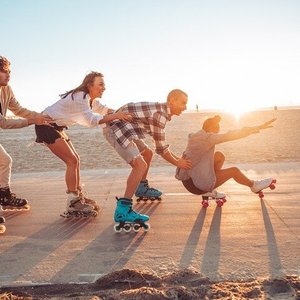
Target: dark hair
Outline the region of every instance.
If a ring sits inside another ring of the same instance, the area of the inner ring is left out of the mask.
[[[88,74],[87,74],[81,84],[77,87],[65,93],[60,95],[60,97],[65,98],[70,94],[72,95],[72,99],[73,99],[73,95],[77,92],[81,92],[80,91],[84,92],[84,98],[85,98],[89,91],[88,88],[88,86],[93,84],[95,77],[103,77],[103,75],[101,73],[92,71]]]
[[[212,127],[210,126],[216,125],[221,121],[221,117],[219,115],[215,115],[214,117],[209,118],[204,121],[202,128],[203,129],[206,131],[207,131]]]
[[[0,56],[0,70],[3,71],[7,71],[10,65],[10,62],[7,60],[8,59],[2,56]]]

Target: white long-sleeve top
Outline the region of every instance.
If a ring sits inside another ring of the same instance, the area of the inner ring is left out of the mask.
[[[42,113],[51,117],[57,125],[62,126],[68,126],[72,125],[77,124],[88,127],[96,127],[99,122],[108,111],[108,108],[102,105],[99,98],[93,99],[92,109],[90,106],[90,97],[88,93],[84,99],[84,92],[78,92],[73,95],[73,99],[70,93],[66,98],[62,98],[50,106],[47,107]]]

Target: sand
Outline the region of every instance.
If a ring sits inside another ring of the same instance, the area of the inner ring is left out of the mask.
[[[76,284],[46,285],[19,287],[13,288],[13,293],[3,293],[1,300],[10,299],[79,299],[77,300],[91,299],[95,300],[100,299],[120,300],[124,299],[145,300],[176,299],[206,299],[222,299],[226,300],[235,299],[241,299],[245,300],[252,299],[267,299],[271,300],[281,299],[285,300],[300,299],[300,276],[288,276],[284,278],[271,280],[265,279],[235,282],[231,281],[223,282],[213,282],[203,276],[195,270],[185,269],[178,272],[173,272],[165,276],[158,276],[154,274],[128,269],[123,270],[114,272],[90,284]]]
[[[275,111],[268,111],[252,112],[244,115],[238,120],[228,114],[222,114],[221,132],[224,132],[246,126],[254,126],[273,118],[277,118],[274,128],[263,131],[262,133],[250,136],[244,139],[218,145],[217,149],[224,152],[228,163],[288,162],[291,161],[300,161],[300,110],[279,110]],[[56,171],[65,169],[64,163],[55,157],[46,147],[34,142],[35,138],[34,126],[28,128],[7,130],[0,130],[0,142],[10,154],[13,159],[13,173],[24,173],[33,172]],[[81,158],[81,169],[84,170],[104,168],[102,169],[123,168],[128,165],[120,158],[103,137],[101,128],[86,128],[78,126],[73,126],[66,130]],[[216,113],[186,113],[178,117],[173,115],[172,121],[167,124],[166,130],[167,134],[166,138],[172,151],[176,154],[180,156],[186,147],[187,138],[189,133],[199,130],[204,119]],[[166,166],[169,164],[159,156],[155,154],[152,165],[155,166]],[[153,147],[151,139],[146,139],[150,146]]]

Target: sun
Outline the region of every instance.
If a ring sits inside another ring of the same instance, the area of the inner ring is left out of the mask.
[[[233,115],[236,121],[239,121],[242,116],[244,114],[254,110],[255,109],[251,106],[250,105],[244,106],[233,105],[233,106],[225,108],[224,110],[225,112],[230,114]]]

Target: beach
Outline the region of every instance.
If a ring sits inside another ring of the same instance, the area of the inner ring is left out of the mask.
[[[102,209],[98,217],[90,220],[66,220],[58,216],[65,208],[64,165],[43,146],[34,143],[34,128],[0,131],[0,141],[13,158],[13,191],[30,199],[31,211],[18,213],[5,212],[7,231],[0,238],[0,294],[11,292],[16,295],[27,295],[28,299],[210,299],[300,299],[299,261],[300,245],[299,199],[300,195],[300,110],[254,111],[238,119],[222,113],[221,132],[245,126],[254,126],[276,117],[274,127],[263,132],[237,141],[217,145],[217,149],[226,155],[226,166],[238,165],[249,177],[255,179],[272,176],[278,180],[276,189],[266,191],[265,201],[261,201],[245,187],[230,180],[219,189],[227,195],[227,203],[221,208],[212,203],[206,210],[201,208],[199,196],[190,194],[184,188],[174,177],[175,167],[169,165],[156,154],[149,174],[150,184],[164,191],[162,203],[135,203],[134,207],[137,211],[150,215],[151,227],[148,232],[114,234],[112,218],[115,206],[115,196],[122,194],[130,168],[115,153],[104,139],[100,128],[92,129],[75,126],[67,131],[81,158],[82,178],[89,196],[98,201]],[[181,155],[186,145],[188,134],[199,130],[204,119],[217,113],[186,113],[179,117],[173,117],[167,128],[167,140],[171,148],[177,155]]]
[[[239,120],[227,113],[220,113],[222,117],[221,126],[221,132],[237,129],[246,126],[255,126],[273,118],[278,118],[272,129],[264,130],[262,133],[250,136],[244,139],[218,145],[216,150],[224,152],[227,163],[245,163],[278,162],[300,161],[300,109],[293,110],[275,110],[252,112],[242,115]],[[34,125],[23,129],[0,130],[0,142],[13,158],[13,173],[39,172],[64,170],[64,163],[55,157],[45,146],[35,143],[35,136]],[[99,169],[126,168],[127,164],[122,160],[106,141],[102,134],[102,128],[87,128],[79,126],[72,126],[66,131],[80,156],[82,170]],[[189,133],[199,131],[205,118],[215,115],[219,112],[202,113],[185,113],[178,117],[173,115],[171,122],[167,123],[166,132],[166,139],[172,151],[180,156],[185,149]],[[156,154],[153,160],[152,166],[166,166],[169,164]],[[146,142],[153,148],[152,140],[147,137]]]

